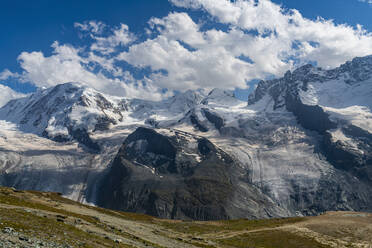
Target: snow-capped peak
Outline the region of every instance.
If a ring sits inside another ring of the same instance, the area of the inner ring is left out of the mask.
[[[252,105],[262,100],[267,96],[274,100],[274,109],[284,105],[289,111],[299,111],[299,105],[306,106],[313,106],[317,107],[329,115],[334,124],[342,125],[353,125],[372,133],[372,56],[368,56],[361,58],[357,58],[347,62],[339,67],[331,70],[325,70],[309,65],[302,66],[293,72],[287,72],[283,78],[260,82],[255,91],[249,96],[249,104]]]
[[[217,106],[234,106],[242,103],[241,102],[241,101],[236,98],[233,92],[233,91],[216,88],[209,92],[208,96],[204,98],[202,102],[204,105]]]
[[[178,94],[174,96],[169,99],[165,100],[165,103],[168,105],[172,112],[174,111],[177,112],[183,112],[187,111],[200,103],[205,96],[205,94],[201,91],[196,91],[188,90],[188,91]]]
[[[107,128],[110,124],[114,124],[122,119],[120,102],[118,98],[109,97],[85,86],[75,83],[65,83],[52,88],[40,90],[33,94],[24,98],[11,101],[0,109],[0,118],[17,124],[20,130],[37,134],[60,141],[70,140],[74,138],[74,132],[77,130],[84,130],[84,132],[93,132],[93,131]]]

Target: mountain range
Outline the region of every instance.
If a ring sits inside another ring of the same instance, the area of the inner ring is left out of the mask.
[[[215,89],[207,93],[203,90],[183,92],[160,102],[108,96],[78,83],[66,83],[8,102],[0,111],[0,185],[22,189],[59,192],[71,199],[107,208],[148,214],[164,218],[206,220],[248,218],[263,218],[313,215],[332,210],[372,211],[372,55],[361,58],[356,58],[334,69],[326,70],[310,65],[306,65],[286,74],[281,78],[259,82],[247,102],[238,100],[231,91]]]

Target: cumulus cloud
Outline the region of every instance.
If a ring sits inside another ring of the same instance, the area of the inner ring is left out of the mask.
[[[90,48],[92,51],[99,52],[104,55],[110,54],[116,51],[117,48],[123,47],[131,43],[136,39],[134,35],[129,31],[129,27],[126,25],[121,23],[118,27],[108,28],[106,24],[101,22],[91,21],[90,22],[80,23],[75,23],[74,26],[80,30],[82,34],[87,35],[94,41]],[[106,35],[102,34],[106,32]]]
[[[146,85],[140,82],[135,82],[130,73],[119,73],[121,78],[108,78],[102,71],[94,72],[94,68],[89,68],[89,64],[96,62],[100,66],[112,72],[116,70],[110,60],[97,56],[96,57],[91,53],[89,57],[83,57],[78,54],[80,50],[68,45],[61,45],[56,41],[52,46],[54,50],[53,54],[46,58],[42,52],[23,52],[18,59],[23,70],[22,81],[26,81],[34,83],[37,87],[49,87],[68,82],[77,82],[88,86],[108,94],[120,96],[129,96],[154,99],[160,99],[162,95],[156,86]]]
[[[201,45],[202,44],[206,44],[204,40],[203,35],[199,30],[199,26],[193,21],[187,13],[170,13],[169,15],[163,18],[152,18],[149,22],[150,27],[157,30],[160,33],[165,36],[170,40],[181,40],[193,46]]]
[[[76,81],[110,94],[135,97],[157,99],[164,97],[163,89],[169,89],[167,96],[174,90],[182,91],[201,88],[247,88],[247,82],[253,79],[282,75],[288,70],[309,62],[315,62],[320,66],[327,68],[335,67],[355,57],[372,54],[372,35],[359,25],[354,27],[346,24],[337,25],[331,20],[320,19],[312,20],[303,17],[299,11],[286,9],[268,0],[169,0],[177,7],[185,8],[184,12],[172,12],[161,18],[151,18],[145,31],[147,35],[136,37],[124,23],[112,28],[101,22],[93,21],[74,24],[80,33],[90,42],[84,47],[76,47],[56,42],[52,45],[54,52],[49,57],[40,52],[23,52],[18,58],[23,74],[13,74],[9,71],[3,71],[0,75],[0,79],[12,77],[32,83],[39,87],[47,87],[66,82]],[[203,11],[208,18],[191,18],[188,12],[190,8]]]
[[[255,1],[199,0],[191,0],[183,1],[173,0],[172,2],[179,7],[198,8],[208,12],[218,22],[228,25],[228,29],[224,31],[213,28],[209,29],[202,29],[200,24],[195,23],[187,13],[171,13],[162,19],[154,18],[149,21],[150,26],[158,35],[154,38],[131,46],[128,51],[121,53],[117,58],[140,68],[150,67],[154,71],[149,78],[162,87],[179,90],[216,87],[225,88],[247,88],[247,81],[257,78],[264,78],[270,75],[280,76],[286,71],[302,64],[315,61],[321,66],[328,68],[337,66],[353,57],[366,55],[372,53],[372,36],[360,26],[355,28],[345,25],[337,25],[332,22],[319,18],[315,20],[305,19],[297,10],[286,10],[268,0]]]
[[[215,46],[201,45],[203,48],[195,50],[190,50],[186,48],[178,41],[170,38],[163,34],[152,40],[148,40],[144,42],[130,47],[128,52],[121,53],[117,59],[124,60],[133,65],[143,68],[149,66],[154,70],[150,77],[153,81],[161,87],[166,88],[183,91],[187,89],[210,88],[223,88],[246,87],[245,81],[249,79],[249,69],[252,65],[235,57],[226,49],[222,46]],[[161,71],[166,69],[166,73]],[[204,43],[208,40],[202,40]],[[191,46],[192,43],[187,43]]]
[[[273,56],[277,58],[277,67],[281,68],[280,64],[286,63],[289,68],[292,63],[298,60],[304,63],[308,61],[316,61],[320,66],[327,67],[335,67],[346,61],[356,56],[364,56],[372,53],[372,35],[365,30],[360,26],[352,27],[345,24],[341,25],[337,25],[330,20],[325,20],[319,17],[316,21],[305,18],[296,10],[287,10],[276,4],[268,0],[262,0],[258,1],[250,0],[239,0],[232,2],[228,0],[169,0],[174,4],[180,7],[201,9],[208,13],[219,22],[230,25],[230,27],[246,31],[256,31],[258,38],[265,39],[276,52]],[[281,70],[278,70],[279,75]]]
[[[93,51],[97,51],[103,54],[109,54],[115,52],[115,49],[119,46],[125,46],[133,42],[135,39],[134,35],[129,32],[129,29],[127,25],[123,24],[121,24],[119,28],[115,28],[113,31],[113,34],[107,37],[92,36],[92,37],[96,42],[92,44],[91,49]]]
[[[14,91],[10,88],[1,84],[0,85],[0,107],[2,107],[11,100],[17,98],[19,98],[25,96],[25,95],[18,93]]]
[[[209,42],[213,39],[213,34],[207,34],[199,31],[199,26],[185,13],[172,13],[162,19],[155,18],[150,20],[150,25],[160,33],[155,39],[150,39],[142,43],[137,44],[130,47],[128,52],[121,53],[116,59],[123,60],[135,66],[143,68],[149,66],[154,72],[150,77],[152,81],[162,87],[175,90],[182,90],[190,89],[219,87],[224,88],[245,87],[245,81],[248,80],[249,72],[247,71],[252,65],[244,61],[238,59],[221,44],[213,46],[213,42]]]
[[[255,1],[251,0],[238,0],[233,2],[228,0],[171,0],[177,7],[200,9],[210,15],[214,21],[227,25],[227,29],[221,30],[214,28],[207,29],[190,18],[187,13],[171,13],[163,18],[153,18],[148,22],[153,31],[158,34],[155,38],[131,46],[128,51],[121,53],[117,59],[125,61],[140,68],[150,67],[154,71],[150,78],[162,87],[179,90],[216,87],[227,88],[247,88],[247,81],[257,78],[264,78],[270,75],[280,76],[288,70],[306,63],[315,62],[320,66],[327,68],[335,67],[357,56],[364,56],[372,53],[372,35],[360,26],[336,25],[333,21],[320,18],[313,20],[305,18],[296,10],[287,10],[268,0]]]

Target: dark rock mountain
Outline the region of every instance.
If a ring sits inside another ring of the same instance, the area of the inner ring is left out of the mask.
[[[177,131],[161,134],[151,129],[139,128],[129,135],[120,150],[107,174],[101,182],[97,205],[109,208],[144,213],[165,218],[211,220],[261,216],[266,217],[277,217],[286,213],[279,208],[261,192],[247,181],[237,161],[211,143],[208,139]],[[252,206],[263,205],[259,210]]]

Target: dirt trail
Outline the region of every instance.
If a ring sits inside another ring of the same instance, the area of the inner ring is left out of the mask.
[[[158,225],[154,225],[140,222],[136,221],[124,220],[124,219],[101,213],[97,211],[73,205],[62,204],[61,208],[67,211],[80,214],[97,217],[100,221],[100,222],[104,223],[114,230],[121,230],[126,233],[136,237],[140,237],[141,239],[158,245],[162,247],[167,247],[172,248],[176,247],[185,248],[194,248],[195,246],[188,244],[172,239],[166,236],[171,236],[169,230],[163,229]]]
[[[250,230],[230,231],[224,231],[216,233],[211,233],[200,235],[199,238],[207,240],[220,240],[227,239],[251,233],[268,232],[278,230],[286,231],[300,236],[313,238],[318,242],[322,244],[337,248],[347,248],[351,247],[360,248],[372,248],[372,214],[364,213],[342,212],[329,212],[327,214],[311,218],[309,218],[305,221],[292,224],[286,224],[278,227],[268,228],[262,228]],[[328,233],[321,229],[320,227],[329,228]],[[329,235],[329,233],[334,233],[339,235]],[[350,231],[345,230],[345,225]],[[357,237],[353,236],[357,233]]]

